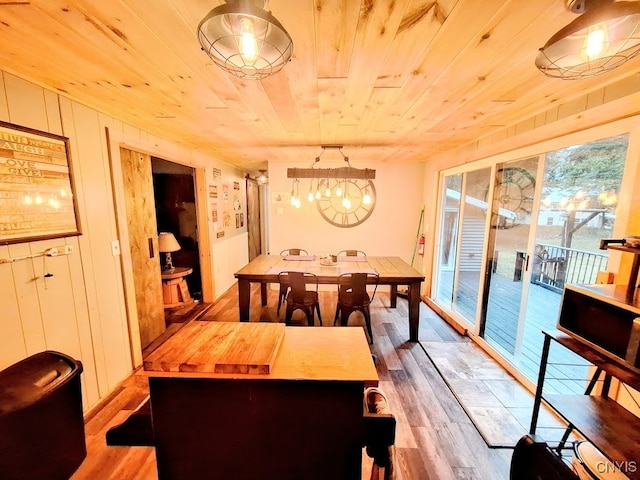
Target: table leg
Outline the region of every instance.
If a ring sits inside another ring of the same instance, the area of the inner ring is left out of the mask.
[[[267,304],[267,283],[265,282],[261,282],[260,286],[261,296],[261,303],[264,308]]]
[[[390,307],[392,308],[396,308],[397,304],[397,291],[398,285],[396,284],[391,284],[390,287]]]
[[[239,311],[239,318],[241,322],[248,322],[250,319],[250,284],[249,280],[243,279],[238,279],[238,289]]]
[[[412,342],[418,342],[419,318],[420,296],[420,282],[416,282],[408,284],[409,321],[409,340]]]

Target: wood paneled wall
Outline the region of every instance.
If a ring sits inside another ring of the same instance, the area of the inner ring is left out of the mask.
[[[27,356],[46,349],[61,351],[82,361],[84,369],[82,380],[85,407],[93,406],[131,372],[131,362],[118,258],[111,255],[110,240],[117,238],[113,212],[112,193],[104,132],[105,124],[115,125],[118,121],[4,72],[0,78],[0,118],[5,121],[69,137],[82,236],[0,246],[0,257],[14,257],[42,252],[49,247],[70,244],[75,248],[71,255],[46,258],[46,266],[41,258],[0,265],[0,284],[2,312],[0,324],[0,368],[5,367]],[[51,277],[45,278],[44,273],[52,273]]]
[[[106,130],[123,143],[165,159],[205,170],[205,165],[210,167],[206,178],[211,178],[210,166],[231,170],[231,178],[243,184],[244,174],[208,155],[179,147],[51,91],[0,70],[0,120],[69,137],[70,147],[82,232],[81,236],[0,246],[0,258],[9,258],[39,253],[53,246],[72,245],[75,251],[70,255],[47,258],[44,265],[42,257],[13,263],[0,264],[0,370],[28,356],[46,349],[59,350],[82,361],[84,369],[82,380],[85,413],[117,387],[139,361],[133,358],[132,351],[140,351],[139,340],[130,331],[137,332],[137,324],[129,325],[123,278],[123,266],[120,256],[113,256],[111,249],[111,240],[120,240],[121,246],[127,243],[117,228],[114,193],[123,186],[113,184]],[[246,260],[247,245],[245,234],[234,237],[225,248],[226,258]],[[228,266],[213,273],[227,278],[216,280],[229,287],[233,282],[233,266]],[[203,260],[203,270],[209,265],[212,272],[217,257],[210,255],[207,246]],[[206,205],[204,175],[200,172],[199,195]],[[46,271],[54,275],[45,280]],[[202,207],[206,222],[206,207]]]

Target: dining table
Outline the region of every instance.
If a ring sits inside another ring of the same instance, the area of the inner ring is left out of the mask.
[[[398,286],[407,286],[409,337],[409,341],[418,342],[420,295],[421,284],[425,278],[423,274],[397,256],[353,256],[337,257],[336,262],[327,262],[325,258],[318,255],[276,255],[264,254],[255,258],[239,270],[234,275],[238,283],[239,317],[241,322],[248,322],[250,318],[251,283],[260,283],[262,307],[267,305],[267,288],[269,283],[279,283],[278,275],[284,271],[299,271],[316,274],[319,284],[337,284],[340,274],[357,272],[372,273],[379,274],[378,285],[390,285],[390,308],[397,308]]]

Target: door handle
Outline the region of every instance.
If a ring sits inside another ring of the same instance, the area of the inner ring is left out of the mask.
[[[149,254],[149,258],[154,258],[155,254],[154,249],[154,244],[153,240],[155,240],[151,237],[152,238],[148,238]]]
[[[528,271],[529,269],[529,267],[530,255],[526,254],[525,257],[525,271]]]

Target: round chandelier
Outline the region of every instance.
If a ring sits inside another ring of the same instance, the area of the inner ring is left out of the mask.
[[[576,79],[592,77],[614,69],[640,53],[640,1],[595,0],[564,0],[566,9],[582,15],[552,36],[540,50],[535,62],[537,68],[548,76],[564,79]]]
[[[264,6],[265,2],[261,0],[227,0],[226,4],[220,5],[209,12],[198,25],[197,32],[199,43],[207,55],[221,68],[238,77],[246,79],[261,79],[279,72],[291,58],[293,50],[292,39],[280,22],[268,11],[256,4]]]

